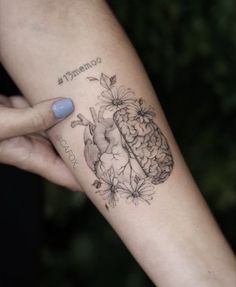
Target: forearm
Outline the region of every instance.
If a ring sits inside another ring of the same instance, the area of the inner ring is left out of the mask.
[[[155,283],[161,286],[173,286],[177,285],[190,286],[234,286],[235,260],[216,225],[189,172],[179,151],[154,91],[137,56],[117,22],[103,1],[29,1],[5,1],[1,0],[0,24],[1,60],[19,87],[32,104],[55,96],[71,97],[75,104],[75,113],[67,119],[48,132],[53,143],[76,177],[88,196],[114,228],[132,253]],[[155,112],[140,116],[134,115],[141,103],[140,99],[144,100],[147,106],[152,106]],[[147,183],[142,196],[136,198],[132,197],[132,188],[138,190],[137,186],[141,180]],[[108,198],[107,187],[111,180],[115,190],[114,196]],[[121,111],[124,107],[128,109],[123,117]],[[113,102],[117,97],[125,103]],[[115,76],[112,81],[105,76]],[[119,90],[120,85],[125,87]],[[119,92],[115,95],[117,87]]]

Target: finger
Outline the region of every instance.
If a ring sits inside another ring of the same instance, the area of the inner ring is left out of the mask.
[[[6,139],[12,137],[29,134],[37,132],[44,131],[53,126],[66,117],[71,114],[74,110],[74,106],[72,100],[68,98],[59,98],[55,99],[52,99],[45,101],[39,103],[32,107],[19,109],[0,106],[0,140]]]
[[[9,97],[9,101],[11,102],[12,106],[12,107],[17,108],[22,108],[20,109],[30,107],[30,105],[26,99],[22,96],[16,96],[18,95]]]
[[[55,156],[54,160],[50,160],[49,162],[47,158],[45,158],[41,157],[41,159],[37,161],[33,157],[28,159],[27,161],[27,165],[23,167],[28,169],[26,170],[36,174],[37,174],[46,179],[58,185],[63,186],[73,191],[82,191],[82,189],[80,185],[73,176],[70,171],[61,158],[55,155]],[[47,161],[47,165],[45,168],[45,161]]]
[[[21,108],[25,108],[30,107],[30,105],[26,99],[22,96],[20,95],[16,95],[8,97],[1,94],[0,95],[0,104],[6,106],[6,107]]]
[[[36,173],[50,181],[61,186],[63,186],[73,191],[83,191],[82,188],[79,183],[73,176],[71,172],[60,157],[56,157],[54,161],[54,162],[47,163],[47,169],[45,169],[45,160],[42,164],[38,163],[32,162],[31,168],[32,172]]]
[[[0,105],[3,105],[7,107],[11,107],[11,104],[8,97],[4,96],[5,95],[0,94]]]
[[[9,99],[10,104],[11,102],[11,107],[16,108],[25,108],[30,107],[30,105],[28,101],[22,96],[18,95],[13,95],[15,96],[10,96]],[[46,132],[42,131],[43,132],[38,132],[38,134],[39,134],[45,138],[48,138],[48,136]]]
[[[28,101],[22,96],[19,95],[9,96],[9,101],[11,105],[11,107],[16,108],[25,108],[30,107],[30,105]],[[47,133],[43,131],[42,132],[38,132],[38,134],[39,134],[45,138],[48,138]]]
[[[30,107],[30,105],[28,101],[22,96],[17,96],[18,95],[14,96],[11,96],[9,99],[12,105],[12,107],[17,108],[25,108]],[[38,132],[38,134],[39,134],[45,138],[48,138],[48,136],[46,132],[42,131],[43,132]]]
[[[4,140],[0,142],[0,161],[5,164],[12,165],[21,169],[23,169],[36,174],[54,183],[65,187],[73,191],[83,191],[78,181],[74,177],[70,171],[61,158],[57,155],[52,146],[50,142],[44,139],[37,135],[31,135],[28,137],[16,137],[9,140]]]
[[[24,166],[27,170],[37,174],[58,185],[63,186],[73,191],[83,191],[82,188],[62,159],[56,153],[50,142],[44,139],[37,135],[30,136],[33,147],[34,152],[30,153],[27,159],[27,162],[25,162]],[[44,149],[39,149],[40,145],[44,145]],[[45,152],[45,148],[46,148],[45,144],[47,144],[47,152]],[[48,152],[50,149],[50,155]],[[45,162],[48,164],[45,166]]]

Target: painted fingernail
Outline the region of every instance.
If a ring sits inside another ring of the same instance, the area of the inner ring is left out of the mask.
[[[64,118],[71,114],[74,110],[74,105],[71,99],[69,98],[63,98],[53,103],[52,108],[53,113],[55,117],[55,118],[59,119]]]

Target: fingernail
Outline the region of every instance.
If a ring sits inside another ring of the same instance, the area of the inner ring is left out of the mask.
[[[59,119],[64,118],[71,114],[74,110],[74,105],[71,99],[69,98],[63,98],[53,103],[52,108],[53,113],[55,117],[55,118]]]

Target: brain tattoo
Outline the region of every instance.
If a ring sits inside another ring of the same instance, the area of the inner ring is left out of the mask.
[[[116,89],[116,76],[109,77],[102,73],[100,78],[89,77],[89,81],[98,81],[102,87],[102,91],[99,97],[99,106],[98,115],[95,108],[91,106],[90,111],[93,121],[88,120],[81,114],[77,115],[77,120],[70,123],[72,128],[78,125],[84,126],[84,153],[85,159],[89,167],[94,173],[97,179],[93,182],[93,186],[106,202],[105,204],[106,208],[115,207],[121,198],[125,198],[136,205],[140,202],[145,202],[149,204],[153,198],[154,192],[154,186],[165,182],[170,175],[174,164],[172,155],[167,140],[159,128],[154,121],[155,113],[152,108],[146,105],[142,98],[136,99],[133,91],[122,86]]]
[[[169,147],[165,138],[156,124],[155,124],[151,118],[147,123],[144,124],[132,118],[132,116],[126,108],[124,108],[114,113],[113,118],[117,126],[125,140],[130,149],[134,155],[138,163],[143,170],[146,176],[150,178],[152,183],[156,185],[165,181],[170,174],[172,170],[173,162]],[[126,121],[124,121],[124,113],[126,118]]]

